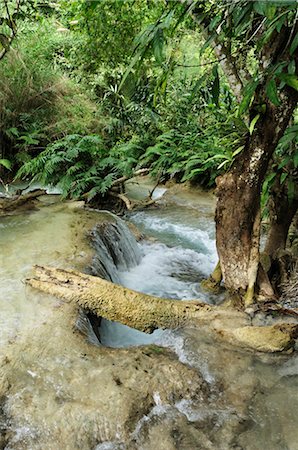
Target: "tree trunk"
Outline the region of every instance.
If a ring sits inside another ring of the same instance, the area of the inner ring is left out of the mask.
[[[296,187],[296,194],[293,199],[289,199],[287,185],[287,183],[280,184],[280,177],[275,182],[272,190],[269,204],[270,226],[265,248],[264,253],[270,257],[271,261],[275,259],[279,251],[285,249],[289,229],[297,211],[298,205],[298,187]]]
[[[36,266],[34,276],[26,280],[27,284],[42,291],[62,298],[70,302],[76,302],[88,313],[97,317],[119,322],[145,332],[150,333],[158,328],[175,328],[188,325],[207,329],[208,333],[212,332],[214,336],[235,345],[260,351],[271,352],[282,351],[293,346],[298,335],[298,325],[283,323],[265,327],[250,326],[250,317],[242,312],[211,306],[198,301],[181,301],[159,298],[136,292],[124,287],[116,285],[100,278],[91,276],[72,270],[67,270]]]
[[[226,288],[231,291],[246,294],[245,300],[246,304],[252,303],[259,265],[260,210],[260,198],[262,185],[270,160],[278,142],[282,136],[288,124],[297,103],[297,92],[289,89],[283,93],[283,102],[281,106],[277,107],[267,100],[262,86],[256,94],[251,116],[251,121],[257,113],[258,106],[266,101],[266,111],[260,118],[253,134],[248,138],[244,149],[236,158],[230,171],[217,179],[217,185],[216,194],[218,198],[216,210],[216,240],[222,273]]]

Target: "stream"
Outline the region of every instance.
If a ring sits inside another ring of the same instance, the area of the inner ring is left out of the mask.
[[[298,450],[298,355],[272,355],[254,354],[216,342],[202,331],[188,327],[181,330],[156,330],[151,336],[122,325],[102,320],[99,331],[101,339],[99,343],[86,316],[81,312],[76,324],[84,335],[73,331],[71,323],[73,313],[69,305],[26,287],[23,282],[35,263],[84,270],[135,290],[180,301],[196,298],[214,305],[223,300],[221,295],[209,295],[200,288],[200,281],[210,274],[217,261],[213,216],[214,200],[211,194],[193,191],[156,189],[155,196],[160,198],[159,207],[127,214],[124,222],[105,212],[83,210],[77,203],[60,203],[55,196],[44,197],[38,209],[0,218],[1,265],[0,270],[1,305],[0,326],[1,363],[0,382],[0,449],[10,450],[27,449],[69,450],[156,449],[172,450],[217,449],[258,450],[266,447],[271,450]],[[130,196],[144,196],[148,185],[129,185]],[[133,223],[146,238],[137,242],[127,226]],[[97,224],[111,222],[106,234]]]

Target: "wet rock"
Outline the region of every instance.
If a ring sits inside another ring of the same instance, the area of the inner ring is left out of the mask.
[[[24,449],[52,449],[56,448],[89,450],[102,442],[119,440],[128,443],[140,419],[149,413],[154,405],[154,397],[157,392],[161,402],[173,406],[181,397],[196,401],[207,401],[208,387],[198,372],[180,363],[172,353],[164,348],[162,352],[155,352],[153,346],[126,350],[115,350],[92,346],[86,342],[84,337],[74,330],[72,324],[77,312],[70,304],[64,304],[58,309],[53,309],[45,323],[35,328],[9,349],[7,363],[1,364],[1,373],[0,394],[6,396],[5,408],[7,416],[7,427],[12,431],[7,445],[15,450]]]
[[[276,352],[286,350],[294,346],[295,344],[295,340],[298,335],[298,324],[277,324],[270,326],[263,327],[249,326],[235,329],[234,332],[235,337],[245,346],[261,351],[270,352]]]

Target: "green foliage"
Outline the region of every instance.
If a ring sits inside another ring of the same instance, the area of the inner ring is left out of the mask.
[[[0,159],[0,166],[2,166],[8,170],[10,170],[12,166],[11,162],[9,160],[5,159]]]
[[[59,186],[62,190],[64,197],[81,198],[85,193],[89,202],[97,195],[104,196],[108,190],[112,185],[113,181],[124,174],[129,174],[135,161],[131,156],[131,160],[125,159],[124,161],[119,158],[122,154],[121,147],[116,148],[114,151],[110,152],[106,149],[102,139],[97,135],[89,135],[85,136],[77,135],[69,135],[64,138],[57,141],[49,146],[35,158],[25,163],[18,172],[17,177],[22,179],[30,177],[33,181],[37,181],[44,185],[50,185]]]
[[[152,174],[181,181],[190,180],[211,187],[217,175],[229,169],[239,153],[244,149],[244,142],[259,126],[267,101],[280,106],[280,92],[286,86],[297,89],[295,56],[296,36],[294,32],[287,44],[291,56],[285,61],[269,64],[260,72],[258,63],[260,54],[273,32],[278,34],[283,27],[293,25],[295,11],[292,2],[273,5],[269,2],[239,0],[235,3],[195,1],[186,5],[179,2],[129,2],[104,0],[100,2],[76,0],[72,2],[61,1],[49,5],[47,13],[39,11],[38,22],[24,22],[22,33],[5,64],[0,65],[0,102],[4,112],[1,116],[0,131],[7,142],[4,156],[24,166],[19,173],[23,176],[33,176],[45,183],[59,183],[63,188],[65,195],[79,197],[88,192],[92,195],[103,194],[116,176],[129,175],[138,167],[149,167]],[[240,72],[248,68],[250,80],[244,82],[243,101],[238,105],[229,87],[227,79],[210,46],[217,37],[227,49]],[[261,85],[265,86],[264,104],[254,105]],[[201,23],[209,35],[207,42],[196,26]],[[196,25],[189,17],[190,12],[196,15]],[[67,169],[67,174],[62,170],[63,164]]]
[[[271,191],[277,179],[281,185],[285,184],[289,200],[289,203],[293,201],[295,195],[297,195],[296,191],[298,184],[298,124],[293,125],[288,127],[284,135],[279,141],[273,161],[272,166],[268,172],[263,185],[262,198],[262,203],[264,215],[268,214],[267,206]]]
[[[20,164],[36,154],[50,142],[67,134],[76,133],[89,133],[98,130],[98,122],[95,116],[95,107],[86,94],[72,81],[65,77],[58,67],[52,63],[63,46],[64,38],[63,33],[57,31],[57,26],[52,20],[44,22],[32,24],[24,24],[22,33],[14,42],[14,46],[0,65],[0,106],[1,110],[0,123],[0,133],[3,137],[3,143],[2,154]]]
[[[134,37],[137,35],[146,23],[156,19],[164,6],[158,2],[145,2],[142,0],[135,0],[134,2],[119,0],[112,1],[108,0],[95,1],[89,0],[76,0],[69,2],[64,0],[59,2],[61,18],[64,24],[80,36],[80,48],[77,48],[77,65],[81,65],[84,71],[90,73],[96,73],[99,67],[107,64],[110,68],[114,68],[121,64],[126,63],[130,56],[133,46]]]

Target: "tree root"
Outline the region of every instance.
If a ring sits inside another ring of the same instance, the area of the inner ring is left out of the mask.
[[[21,195],[17,195],[9,197],[6,197],[0,198],[0,215],[2,215],[6,213],[14,210],[34,200],[38,197],[46,194],[46,191],[42,189],[36,189]]]
[[[202,287],[207,291],[214,293],[219,293],[220,291],[220,286],[222,279],[222,273],[220,264],[219,260],[212,274],[206,279],[201,282],[201,287]]]

